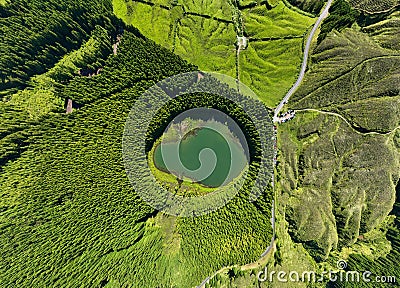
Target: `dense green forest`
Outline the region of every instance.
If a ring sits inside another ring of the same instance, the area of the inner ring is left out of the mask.
[[[320,43],[328,34],[330,32],[334,29],[340,31],[346,28],[351,27],[352,24],[356,22],[358,15],[359,17],[359,12],[354,9],[346,0],[336,0],[332,5],[329,11],[329,15],[323,23],[321,27],[321,31],[318,37],[318,43]]]
[[[87,39],[97,24],[109,30],[110,35],[115,36],[118,28],[117,20],[110,12],[112,8],[110,1],[81,1],[77,0],[66,3],[58,1],[21,1],[9,1],[5,6],[0,6],[0,23],[2,38],[0,46],[2,53],[0,61],[0,69],[1,89],[24,86],[31,76],[43,73],[57,62],[65,54],[80,47],[83,41]]]
[[[125,23],[114,15],[112,0],[74,0],[65,2],[52,0],[0,1],[0,250],[0,287],[193,287],[222,267],[246,264],[257,260],[269,245],[272,237],[271,216],[273,187],[265,181],[257,201],[249,203],[249,192],[260,169],[260,140],[252,122],[237,105],[218,96],[198,93],[172,101],[162,109],[151,125],[147,135],[147,153],[161,135],[169,121],[181,112],[194,107],[210,107],[228,113],[242,129],[251,149],[250,175],[240,193],[222,209],[200,217],[184,218],[165,215],[146,204],[133,189],[123,165],[122,142],[125,122],[131,108],[143,92],[161,80],[180,73],[197,71],[198,67],[172,52],[205,66],[234,74],[239,70],[246,83],[255,83],[256,89],[270,93],[261,95],[267,105],[274,106],[295,79],[303,37],[313,20],[308,14],[286,5],[284,1],[269,1],[257,6],[255,1],[240,1],[247,31],[255,39],[248,49],[237,54],[230,9],[220,12],[228,4],[216,1],[204,10],[215,18],[202,17],[197,1],[183,3],[187,13],[180,24],[174,44],[160,46],[139,31],[152,32],[150,22],[169,18],[168,14],[151,18],[152,13],[166,10],[178,17],[176,1],[135,1],[134,8],[146,12],[151,21],[146,22],[131,10]],[[395,1],[354,1],[336,0],[332,7],[311,56],[310,65],[303,83],[288,104],[297,111],[296,119],[278,128],[277,199],[277,253],[271,255],[270,268],[311,269],[320,265],[335,265],[337,259],[346,258],[350,270],[370,270],[374,275],[395,276],[399,280],[399,150],[399,74],[398,13]],[[257,268],[243,271],[233,268],[225,275],[218,275],[209,283],[226,287],[280,287],[256,281]],[[323,1],[290,1],[305,12],[318,14]],[[371,287],[370,284],[354,284],[322,283],[328,287]],[[205,77],[200,83],[206,87],[217,85],[216,79]],[[228,86],[220,85],[221,89],[239,97],[244,97]],[[265,127],[271,137],[272,124],[266,120]],[[187,38],[197,42],[191,46],[184,44]],[[386,11],[376,16],[367,13],[382,10]],[[140,23],[141,30],[126,22]],[[200,60],[193,57],[204,51]],[[202,35],[199,27],[208,27]],[[156,36],[168,36],[157,30]],[[167,87],[173,92],[181,87]],[[273,158],[272,149],[266,157]],[[236,66],[235,56],[242,70]]]
[[[135,28],[124,24],[112,15],[112,7],[109,1],[71,1],[63,3],[54,1],[14,1],[1,7],[1,19],[0,28],[5,41],[1,42],[2,99],[1,106],[0,237],[2,260],[0,265],[1,285],[5,287],[188,287],[197,285],[206,277],[223,266],[238,263],[246,263],[256,260],[269,244],[272,236],[270,220],[272,189],[267,187],[258,201],[252,203],[248,201],[251,178],[238,196],[222,209],[201,217],[184,219],[160,214],[142,201],[132,188],[124,170],[121,151],[121,141],[126,118],[134,102],[145,90],[164,78],[180,73],[198,70],[194,66],[142,36]],[[190,107],[207,105],[221,109],[228,104],[200,95],[193,95]],[[73,113],[65,113],[64,101],[69,99],[73,100]],[[47,99],[55,100],[52,105],[43,107]],[[258,169],[255,157],[253,177]],[[244,119],[241,125],[248,126],[250,122]],[[20,28],[22,32],[16,35],[12,32]],[[184,109],[186,105],[174,108]]]
[[[313,14],[318,15],[323,7],[325,2],[324,0],[287,0],[293,5],[294,5],[307,12],[309,12]]]
[[[337,261],[342,258],[349,264],[345,271],[371,271],[370,282],[346,283],[342,282],[310,283],[260,283],[255,276],[261,269],[240,272],[237,278],[228,273],[222,273],[212,281],[214,287],[397,287],[400,275],[398,262],[399,256],[399,151],[400,105],[398,76],[399,70],[398,20],[399,12],[393,1],[335,1],[336,5],[331,7],[331,14],[322,26],[321,32],[325,29],[326,35],[320,34],[320,41],[314,46],[305,79],[288,104],[289,108],[297,111],[295,119],[278,127],[277,199],[278,203],[277,222],[277,251],[273,262],[268,267],[269,271],[322,271],[337,270]],[[396,278],[396,283],[378,283],[375,276],[384,276],[388,282]],[[380,7],[390,7],[385,13],[371,14],[365,11],[380,11]]]

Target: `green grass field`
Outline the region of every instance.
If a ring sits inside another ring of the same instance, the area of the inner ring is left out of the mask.
[[[175,53],[192,63],[196,65],[202,70],[222,73],[234,77],[236,76],[236,57],[235,42],[236,36],[234,31],[233,24],[224,23],[196,16],[189,16],[181,20],[181,26],[179,27],[178,36],[176,39]]]
[[[300,13],[295,9],[288,6],[282,1],[274,1],[270,3],[274,8],[268,10],[265,5],[243,9],[241,13],[244,25],[244,32],[255,42],[250,42],[248,49],[239,53],[241,58],[237,59],[235,26],[232,21],[233,7],[223,1],[199,1],[177,2],[179,6],[174,6],[167,1],[153,1],[154,6],[133,1],[128,4],[121,0],[114,0],[114,13],[128,23],[136,27],[147,37],[173,51],[189,62],[196,65],[202,70],[222,73],[234,77],[239,75],[241,81],[255,91],[268,107],[275,107],[295,81],[299,72],[302,55],[302,42],[304,37],[315,19]],[[173,8],[169,11],[161,4]]]
[[[314,23],[315,19],[298,13],[286,6],[283,2],[279,2],[273,9],[269,10],[264,6],[257,6],[251,9],[246,9],[242,11],[245,25],[245,29],[249,37],[258,39],[267,38],[277,38],[289,36],[302,36],[313,23]]]
[[[209,15],[209,16],[218,18],[230,21],[232,18],[232,12],[230,4],[230,1],[220,0],[177,0],[178,3],[184,6],[185,10],[188,11],[204,15]]]
[[[302,56],[301,46],[303,39],[282,40],[272,41],[254,42],[245,50],[240,53],[240,78],[242,82],[248,86],[270,107],[274,107],[282,98],[287,91],[296,80],[299,69],[302,60]]]
[[[114,13],[119,16],[121,15],[126,23],[131,23],[142,32],[145,36],[152,35],[151,39],[157,43],[169,49],[172,49],[175,27],[175,21],[178,19],[179,15],[173,14],[174,10],[170,11],[158,7],[154,7],[138,2],[133,2],[128,5],[122,0],[113,0],[114,8]]]

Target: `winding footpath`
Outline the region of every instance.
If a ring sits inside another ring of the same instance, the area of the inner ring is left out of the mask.
[[[274,113],[273,122],[279,122],[279,115],[284,106],[300,85],[304,78],[307,67],[309,53],[313,39],[319,27],[324,19],[328,16],[330,7],[331,7],[333,0],[328,0],[327,4],[314,25],[307,40],[306,47],[305,45],[303,60],[300,73],[298,78],[296,82],[288,92],[286,95],[276,108]]]
[[[334,116],[339,118],[345,122],[350,128],[354,130],[355,133],[362,135],[381,135],[385,136],[386,135],[390,135],[394,133],[398,130],[400,129],[400,125],[387,132],[378,132],[374,131],[364,132],[360,132],[355,129],[353,124],[349,122],[350,121],[343,116],[343,115],[333,112],[316,109],[311,108],[307,108],[305,109],[299,109],[294,111],[299,112],[315,112],[328,115]]]

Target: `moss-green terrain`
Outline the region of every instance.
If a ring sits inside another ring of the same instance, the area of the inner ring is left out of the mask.
[[[321,10],[323,6],[326,1],[322,0],[288,0],[291,4],[306,12],[312,13],[313,14],[318,15]]]
[[[279,131],[279,140],[280,152],[278,170],[282,196],[280,208],[289,224],[288,231],[294,241],[302,244],[317,263],[334,259],[346,259],[362,255],[366,258],[357,265],[376,272],[382,263],[387,263],[387,271],[399,276],[392,259],[399,249],[397,240],[387,233],[386,225],[398,232],[398,222],[392,222],[393,218],[389,214],[399,216],[394,207],[398,193],[400,151],[396,140],[400,128],[399,107],[400,83],[398,78],[400,53],[394,44],[397,38],[393,32],[397,12],[393,12],[380,21],[360,27],[356,24],[340,32],[334,30],[314,49],[306,76],[301,86],[289,102],[288,107],[297,110],[296,118],[288,123],[281,125]],[[379,259],[378,264],[369,268],[366,259]]]
[[[304,81],[288,103],[288,107],[297,111],[295,119],[278,126],[278,156],[276,197],[278,201],[276,253],[273,261],[268,267],[269,271],[299,271],[312,270],[321,272],[336,269],[336,260],[346,259],[351,270],[359,271],[370,270],[373,276],[390,275],[400,278],[397,260],[399,253],[399,201],[400,151],[399,147],[400,123],[399,49],[397,32],[399,17],[398,11],[391,11],[377,18],[370,17],[368,21],[361,13],[358,23],[354,22],[351,28],[331,31],[323,41],[314,47]],[[230,278],[221,276],[213,282],[223,287],[303,287],[372,287],[370,283],[316,283],[312,285],[305,283],[259,283],[255,277],[261,268]],[[364,8],[383,7],[390,1],[363,1]],[[386,287],[390,284],[374,283],[378,287]],[[355,9],[363,10],[351,1]]]
[[[154,1],[145,2],[113,0],[116,15],[120,17],[127,23],[135,26],[146,36],[174,52],[190,62],[195,64],[202,70],[222,73],[238,79],[255,91],[268,107],[274,107],[289,89],[296,78],[301,64],[303,41],[315,19],[312,14],[306,15],[285,1],[271,1],[267,4],[263,2],[259,5],[254,1],[245,2],[215,1],[177,1],[167,2]],[[245,35],[249,40],[247,49],[238,53],[236,45],[238,36]]]
[[[355,8],[362,11],[370,14],[377,13],[381,13],[389,11],[393,9],[397,6],[400,5],[400,1],[398,0],[382,0],[378,1],[366,0],[350,0],[351,5]]]
[[[249,202],[249,193],[258,162],[257,145],[253,145],[254,160],[249,167],[251,174],[240,193],[221,209],[200,217],[184,218],[165,215],[144,202],[129,181],[124,167],[121,146],[125,122],[131,108],[144,91],[161,80],[174,75],[199,69],[223,73],[239,79],[257,93],[267,107],[274,108],[296,80],[300,67],[304,42],[325,1],[309,0],[174,1],[166,0],[127,1],[123,0],[45,1],[1,1],[0,12],[0,182],[0,287],[195,287],[211,276],[205,287],[371,287],[372,283],[260,283],[256,275],[267,266],[269,270],[295,271],[336,269],[336,260],[345,259],[349,270],[370,271],[375,275],[395,276],[399,282],[400,236],[400,53],[399,38],[400,16],[398,0],[337,0],[330,17],[322,25],[323,37],[314,39],[305,79],[284,108],[296,110],[296,118],[277,126],[277,161],[274,187],[266,184],[258,201]],[[195,195],[213,193],[211,189],[186,181],[180,182],[170,174],[158,170],[149,162],[159,181],[170,191]],[[198,94],[182,106],[165,109],[171,113],[192,105],[220,108],[227,104],[211,95]],[[275,241],[271,242],[272,232],[271,222],[272,198],[275,202]],[[238,50],[236,36],[246,36],[249,41],[246,49]],[[72,100],[72,111],[66,112],[67,101]],[[251,127],[251,122],[241,117],[244,127]],[[272,248],[268,254],[260,257],[270,244]],[[373,287],[389,287],[381,283],[373,283]]]

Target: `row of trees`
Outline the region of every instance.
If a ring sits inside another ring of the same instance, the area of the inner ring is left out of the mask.
[[[332,30],[336,30],[340,31],[345,28],[351,27],[353,23],[355,23],[360,15],[358,11],[354,10],[349,3],[345,0],[336,0],[332,5],[329,10],[329,15],[324,21],[321,26],[321,31],[318,37],[318,43],[321,43]]]
[[[123,28],[123,23],[112,15],[112,6],[110,1],[70,1],[63,3],[54,0],[42,1],[22,1],[16,0],[0,6],[0,32],[2,37],[0,43],[0,98],[6,101],[0,101],[0,120],[2,124],[0,131],[0,166],[5,165],[8,161],[17,159],[28,145],[28,138],[32,133],[30,127],[39,125],[37,117],[32,117],[23,104],[25,100],[38,105],[50,105],[39,103],[32,98],[38,97],[36,93],[49,95],[49,102],[53,98],[59,99],[58,103],[64,102],[65,95],[61,93],[71,79],[78,76],[80,71],[97,70],[104,65],[106,60],[112,53],[112,44],[115,40],[116,36]],[[64,108],[61,104],[53,109],[57,112],[62,112]],[[17,94],[13,93],[18,93],[18,101],[11,101]]]
[[[291,4],[303,10],[304,11],[309,12],[315,15],[318,15],[323,7],[325,3],[325,1],[323,0],[288,0]]]
[[[63,95],[67,95],[72,99],[82,105],[94,102],[99,99],[107,97],[115,93],[120,92],[132,86],[139,81],[146,80],[157,82],[163,79],[177,74],[181,72],[187,72],[195,70],[197,68],[176,56],[165,49],[160,49],[160,47],[152,41],[145,38],[134,27],[127,27],[128,34],[123,37],[119,46],[117,55],[114,55],[108,59],[101,74],[95,77],[89,78],[76,77],[64,90]]]
[[[190,268],[189,275],[192,280],[184,283],[187,287],[197,285],[205,278],[222,267],[240,263],[245,264],[256,260],[270,243],[272,235],[272,228],[270,223],[273,194],[269,183],[272,171],[260,165],[261,155],[260,136],[270,139],[270,148],[265,154],[272,162],[273,156],[273,147],[272,142],[273,132],[272,123],[265,118],[263,122],[268,133],[264,135],[259,135],[252,121],[243,109],[232,101],[218,95],[229,95],[246,106],[256,107],[261,111],[252,111],[257,115],[262,115],[260,104],[254,105],[255,100],[244,97],[228,86],[221,83],[213,77],[206,75],[199,81],[196,74],[186,74],[186,78],[182,78],[182,84],[175,81],[168,81],[160,85],[163,91],[160,95],[164,93],[171,96],[176,95],[183,91],[218,91],[218,94],[195,93],[179,96],[170,101],[160,109],[150,124],[147,135],[147,152],[153,147],[153,143],[162,135],[170,121],[182,112],[199,107],[215,108],[231,116],[241,128],[247,139],[251,155],[251,163],[247,180],[237,196],[218,211],[198,217],[177,219],[177,229],[181,236],[180,249],[186,263]],[[260,192],[261,196],[256,202],[250,203],[249,198],[260,169],[264,182]],[[146,102],[148,106],[155,107],[154,99],[149,97]],[[136,135],[133,128],[128,134]],[[148,113],[144,110],[136,113]],[[140,118],[143,115],[134,115]],[[162,203],[162,197],[158,200]]]
[[[172,228],[178,231],[179,244],[168,243],[163,224],[153,225],[153,218],[157,213],[138,196],[127,179],[121,155],[121,142],[126,116],[142,92],[161,79],[183,72],[194,71],[195,67],[143,37],[132,28],[127,28],[118,49],[118,55],[111,55],[104,65],[102,73],[94,77],[74,76],[71,82],[61,83],[60,97],[72,99],[82,105],[81,109],[70,114],[48,114],[38,121],[28,122],[21,110],[7,111],[12,114],[1,132],[5,138],[22,134],[14,143],[18,158],[10,158],[0,173],[0,189],[2,196],[0,203],[0,247],[2,258],[0,265],[0,273],[3,286],[36,287],[100,287],[108,284],[125,287],[189,287],[199,284],[204,277],[226,264],[250,262],[259,256],[260,251],[269,244],[272,233],[269,219],[270,203],[264,199],[256,205],[248,201],[248,189],[222,209],[206,216],[189,219],[177,219],[177,224]],[[5,70],[5,82],[10,81],[12,70]],[[198,105],[203,105],[205,96],[197,95]],[[242,125],[250,127],[247,119],[243,118]],[[16,53],[24,53],[25,49],[17,47]],[[55,10],[68,4],[59,3]],[[13,63],[20,65],[17,58]],[[271,190],[264,192],[270,196]],[[35,54],[26,57],[36,58]]]
[[[37,0],[18,0],[11,1],[4,6],[0,6],[0,33],[2,37],[0,44],[0,50],[2,54],[0,60],[0,89],[24,86],[33,75],[41,74],[51,67],[67,53],[80,47],[89,37],[95,26],[99,25],[110,31],[110,36],[115,36],[118,31],[120,20],[113,16],[111,1],[107,0],[96,1],[92,0],[87,1],[77,0],[67,2],[52,0],[41,1]]]

